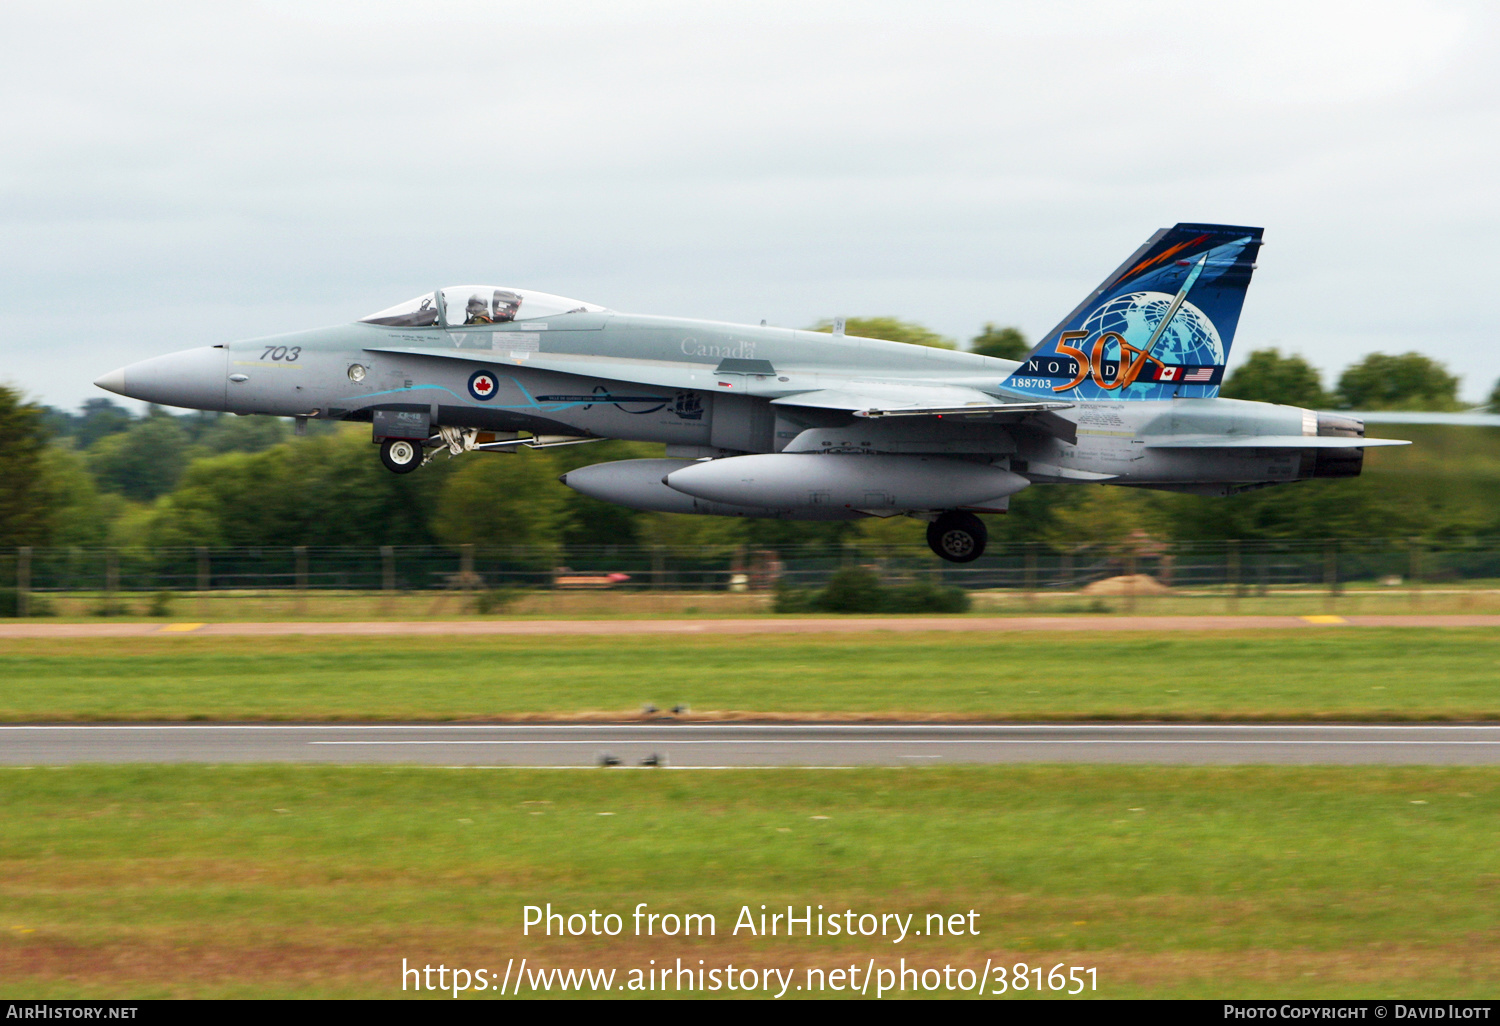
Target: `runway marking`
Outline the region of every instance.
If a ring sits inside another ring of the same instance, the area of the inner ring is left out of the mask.
[[[1322,746],[1341,745],[1393,745],[1398,746],[1445,745],[1500,745],[1500,740],[1254,740],[1188,739],[1165,741],[1154,739],[1037,739],[1015,738],[947,739],[900,738],[875,740],[866,739],[768,738],[751,742],[757,744],[839,745],[888,745],[895,744],[940,745],[978,744],[991,745],[1221,745],[1225,746],[1266,745]],[[304,742],[308,745],[352,746],[518,745],[598,745],[599,739],[565,740],[496,739],[455,740],[317,740]],[[668,739],[640,738],[633,743],[656,745],[687,744],[691,745],[746,744],[742,739]],[[618,743],[627,743],[633,739],[621,739]]]
[[[1349,622],[1346,618],[1336,615],[1306,615],[1301,617],[1302,620],[1310,624],[1330,625],[1335,624],[1346,624]]]
[[[159,629],[157,633],[180,633],[196,631],[207,625],[203,623],[190,623],[183,622],[166,624]]]

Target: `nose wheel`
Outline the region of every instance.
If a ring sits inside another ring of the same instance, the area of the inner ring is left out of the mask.
[[[974,514],[958,511],[951,511],[943,514],[928,526],[927,535],[928,544],[935,553],[946,561],[957,563],[967,563],[979,558],[985,550],[987,539],[987,530],[983,522]]]
[[[395,473],[408,473],[418,468],[423,463],[423,449],[419,442],[407,439],[387,438],[380,443],[380,458],[387,469]]]

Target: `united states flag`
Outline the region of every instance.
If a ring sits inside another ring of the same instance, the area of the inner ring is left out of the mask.
[[[1211,380],[1215,368],[1211,367],[1207,367],[1194,370],[1184,375],[1183,381],[1188,382],[1202,382]]]

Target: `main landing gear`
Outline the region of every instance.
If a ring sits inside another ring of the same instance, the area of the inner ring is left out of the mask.
[[[399,438],[385,438],[380,445],[380,458],[387,469],[395,473],[409,473],[422,465],[424,458],[423,447],[419,441]]]
[[[927,533],[928,544],[935,553],[946,561],[957,563],[967,563],[979,558],[985,550],[987,539],[987,530],[983,522],[975,514],[959,511],[950,511],[943,514],[928,526]]]

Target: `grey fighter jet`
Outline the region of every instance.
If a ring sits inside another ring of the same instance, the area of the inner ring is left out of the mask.
[[[1367,437],[1358,418],[1217,396],[1262,234],[1261,228],[1181,223],[1154,234],[1019,362],[851,336],[837,322],[833,334],[623,313],[537,291],[484,285],[443,288],[345,325],[188,350],[135,363],[97,379],[101,388],[140,400],[193,409],[368,422],[385,465],[397,474],[416,470],[436,450],[498,452],[611,438],[666,443],[666,458],[607,462],[568,472],[562,483],[590,496],[638,509],[711,515],[821,520],[908,516],[928,522],[928,542],[943,559],[965,563],[983,554],[987,530],[977,514],[1006,512],[1010,496],[1033,484],[1123,485],[1218,496],[1309,478],[1358,476],[1366,447],[1406,443]]]

